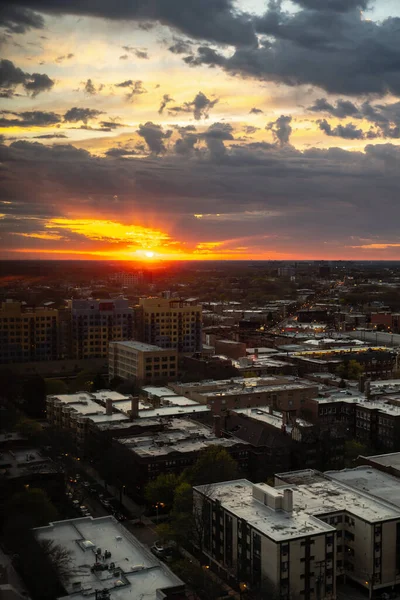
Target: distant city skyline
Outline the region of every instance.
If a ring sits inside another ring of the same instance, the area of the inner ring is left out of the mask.
[[[84,3],[74,0],[1,0],[0,105],[0,251],[3,259],[74,259],[143,261],[149,263],[174,260],[313,260],[400,260],[399,218],[400,162],[400,52],[399,47],[400,4],[395,0],[239,0],[159,0],[128,3],[124,1]]]

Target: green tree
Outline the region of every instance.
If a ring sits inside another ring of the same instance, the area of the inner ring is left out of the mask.
[[[92,371],[82,370],[76,375],[75,379],[71,380],[70,387],[72,392],[86,391],[90,392],[92,388],[93,382],[95,375]]]
[[[12,520],[23,521],[27,527],[39,527],[57,519],[58,515],[57,511],[45,492],[40,489],[32,488],[16,493],[11,496],[6,504],[5,514]]]
[[[17,430],[22,436],[27,438],[31,440],[38,441],[40,438],[43,431],[43,427],[36,421],[32,419],[26,418],[21,418],[16,426]]]
[[[353,439],[354,440],[347,440],[345,443],[345,465],[347,468],[355,466],[356,461],[359,456],[363,456],[371,454],[372,450],[366,445]]]
[[[170,508],[173,504],[175,488],[178,486],[178,477],[174,474],[160,474],[156,479],[148,483],[145,490],[145,497],[147,501],[153,505],[161,503]]]
[[[62,380],[58,379],[45,379],[46,393],[46,395],[52,395],[67,394],[68,392],[68,387],[66,383]]]
[[[337,375],[343,379],[358,380],[360,376],[364,373],[364,368],[358,361],[354,360],[350,360],[350,361],[342,363],[336,370]]]
[[[238,472],[238,467],[237,463],[225,449],[217,445],[212,445],[201,452],[195,464],[184,471],[182,478],[193,485],[199,485],[232,480],[237,478]]]

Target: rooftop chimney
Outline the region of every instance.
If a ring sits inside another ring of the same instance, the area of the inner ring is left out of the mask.
[[[131,398],[131,412],[130,416],[132,421],[138,418],[139,416],[139,397],[137,396]]]
[[[219,415],[214,415],[214,435],[218,438],[222,437],[221,420],[221,416]]]
[[[108,398],[106,400],[106,414],[107,416],[111,416],[113,413],[113,404],[112,399]]]

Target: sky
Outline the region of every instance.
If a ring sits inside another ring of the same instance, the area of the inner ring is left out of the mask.
[[[8,0],[0,0],[0,256],[5,259],[114,259],[140,261],[228,259],[232,260],[317,259],[400,260],[400,3],[396,0],[239,0]]]

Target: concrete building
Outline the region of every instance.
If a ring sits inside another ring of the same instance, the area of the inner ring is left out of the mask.
[[[232,359],[238,359],[246,356],[246,345],[243,343],[231,340],[221,339],[217,339],[215,342],[215,353],[221,355],[225,356]]]
[[[85,600],[91,598],[101,600],[137,600],[142,597],[148,600],[184,600],[184,583],[176,576],[146,548],[124,527],[110,516],[93,519],[89,517],[56,522],[33,530],[37,542],[50,541],[60,545],[70,553],[72,565],[70,578],[60,581],[66,591],[58,600]]]
[[[400,537],[400,509],[389,503],[311,470],[276,475],[274,488],[264,483],[254,484],[244,479],[194,488],[194,512],[201,510],[205,517],[204,547],[207,556],[230,576],[252,587],[277,592],[281,598],[302,597],[306,600],[333,600],[336,596],[336,579],[345,576],[367,589],[383,591],[400,582]]]
[[[136,336],[140,341],[150,344],[154,344],[162,348],[174,348],[180,353],[192,353],[202,351],[202,307],[194,303],[176,299],[157,298],[140,298],[139,305],[135,308],[136,324]]]
[[[110,342],[109,347],[109,375],[110,381],[113,377],[118,376],[125,380],[132,380],[140,384],[162,383],[177,379],[178,357],[176,349],[166,349],[153,345],[135,341],[122,341],[120,342]]]
[[[58,327],[59,313],[57,309],[40,307],[35,308],[26,306],[20,302],[8,300],[2,303],[0,311],[0,363],[7,364],[22,362],[56,360],[59,356],[59,346]]]
[[[134,311],[129,306],[128,300],[121,298],[110,300],[96,300],[92,299],[82,300],[72,300],[68,301],[68,307],[71,312],[71,347],[72,357],[79,359],[108,357],[108,347],[110,341],[128,340],[133,337],[133,317]]]

